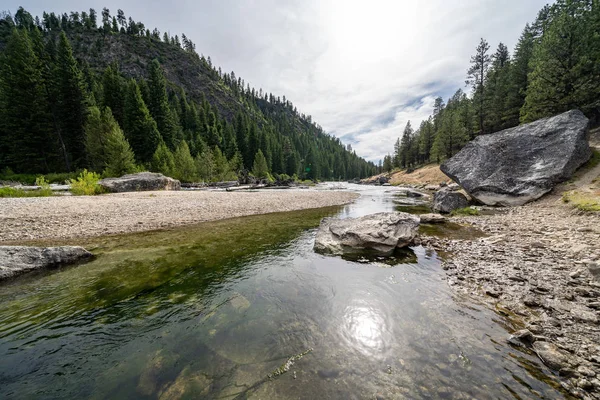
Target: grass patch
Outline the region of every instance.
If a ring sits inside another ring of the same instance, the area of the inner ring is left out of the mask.
[[[48,192],[42,189],[38,190],[23,190],[18,188],[8,187],[0,188],[0,198],[15,197],[15,198],[30,197],[47,197],[52,195],[52,192],[48,193]]]
[[[24,190],[19,188],[13,187],[4,187],[0,188],[0,198],[13,197],[46,197],[54,195],[50,188],[49,184],[43,176],[38,176],[34,181],[34,185],[41,187],[36,190]]]
[[[456,209],[451,212],[451,216],[479,216],[480,214],[479,210],[470,207],[466,207],[464,208]]]
[[[595,195],[591,193],[587,194],[581,193],[574,191],[564,192],[562,196],[563,202],[569,204],[574,208],[586,212],[600,212],[600,197]]]
[[[95,195],[102,194],[104,191],[102,187],[97,183],[100,179],[100,175],[96,173],[88,171],[84,169],[84,170],[77,178],[70,181],[71,187],[71,192],[75,195]]]

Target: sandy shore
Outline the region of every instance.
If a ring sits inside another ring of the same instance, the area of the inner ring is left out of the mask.
[[[125,193],[96,196],[74,196],[35,198],[0,198],[0,242],[83,237],[144,231],[173,227],[207,221],[250,215],[318,208],[346,204],[360,196],[355,193],[335,191],[297,190],[267,190],[256,192],[169,191]]]

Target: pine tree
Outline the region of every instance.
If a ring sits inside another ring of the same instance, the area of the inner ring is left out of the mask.
[[[400,143],[400,166],[403,168],[409,168],[412,163],[411,152],[411,148],[413,140],[413,130],[410,121],[408,121],[403,132],[402,139]]]
[[[137,168],[135,164],[135,156],[128,142],[109,109],[107,107],[103,112],[103,116],[104,122],[108,128],[105,152],[107,160],[105,164],[106,166],[104,173],[105,176],[121,176],[127,174],[136,172]]]
[[[42,80],[41,65],[33,50],[27,31],[13,29],[0,61],[0,151],[0,164],[11,167],[20,172],[48,172],[48,149],[51,148],[50,131],[50,121],[45,101],[46,95]]]
[[[103,107],[109,107],[120,126],[124,126],[125,122],[125,98],[124,87],[125,89],[124,80],[119,75],[117,65],[113,63],[106,68],[103,75],[103,92],[102,103]]]
[[[506,127],[513,127],[519,125],[520,115],[520,111],[525,102],[525,97],[528,84],[528,76],[530,72],[530,60],[533,52],[534,42],[534,36],[532,28],[527,24],[520,37],[514,52],[514,57],[509,69],[508,86],[505,103],[505,111],[503,118]]]
[[[485,133],[484,122],[486,118],[485,97],[485,88],[486,76],[491,60],[491,59],[488,53],[490,47],[486,40],[482,38],[479,45],[477,46],[475,55],[471,57],[471,66],[468,71],[468,76],[466,82],[466,84],[472,87],[474,95],[474,100],[477,104],[477,115],[479,123],[479,129],[480,133]]]
[[[174,172],[173,177],[179,180],[186,182],[194,182],[197,177],[197,169],[193,157],[191,156],[189,148],[186,142],[182,140],[177,147],[173,155],[174,159]]]
[[[255,177],[259,179],[264,179],[269,177],[269,171],[266,158],[260,149],[259,149],[256,154],[254,158],[253,167],[252,171]]]
[[[170,149],[174,149],[177,142],[181,139],[170,108],[166,88],[166,80],[162,69],[157,59],[150,62],[149,71],[149,78],[148,85],[149,91],[148,104],[148,108],[157,125],[159,131],[165,142]]]
[[[594,93],[598,83],[593,81],[593,75],[581,73],[583,68],[593,64],[588,55],[590,41],[589,37],[590,27],[583,23],[588,7],[585,1],[573,1],[561,0],[552,7],[550,13],[550,20],[538,45],[534,47],[533,55],[531,60],[532,70],[526,96],[525,103],[521,112],[521,122],[529,122],[541,118],[557,114],[573,108],[581,108],[584,112],[594,108],[594,104],[597,100]]]
[[[164,142],[161,142],[157,148],[152,158],[151,165],[151,170],[156,172],[160,172],[166,176],[172,177],[174,173],[175,169],[175,163],[173,153],[169,149]]]
[[[72,161],[71,166],[75,168],[85,166],[84,135],[84,126],[89,102],[82,73],[79,68],[77,62],[73,56],[72,48],[63,30],[59,37],[59,41],[57,50],[56,69],[56,81],[58,97],[57,100],[57,114],[62,134],[66,147],[67,151],[70,155]]]
[[[140,90],[136,82],[132,79],[128,86],[125,107],[125,131],[126,137],[131,146],[134,151],[138,163],[145,163],[150,161],[162,139],[156,125],[156,123],[152,118],[149,111],[142,98]]]
[[[492,57],[491,67],[488,72],[486,80],[485,101],[487,110],[486,121],[486,125],[489,131],[495,132],[507,127],[503,119],[506,112],[505,109],[506,98],[508,94],[509,88],[510,54],[507,47],[502,43],[500,43],[497,50]]]

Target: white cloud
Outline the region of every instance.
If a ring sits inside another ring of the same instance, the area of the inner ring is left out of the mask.
[[[155,0],[132,0],[126,4],[116,0],[97,0],[85,5],[75,0],[54,0],[52,10],[61,12],[92,7],[99,11],[105,5],[114,12],[118,8],[150,27],[174,33],[183,32],[197,44],[197,51],[208,56],[225,71],[233,71],[253,86],[287,97],[303,112],[309,115],[327,131],[352,144],[358,154],[376,162],[393,149],[393,144],[409,119],[415,126],[430,113],[433,98],[438,95],[448,98],[457,88],[464,88],[464,79],[470,57],[482,36],[488,40],[493,50],[500,41],[513,48],[526,22],[532,21],[546,0],[428,0],[424,1],[388,0],[188,0],[171,3]],[[14,10],[20,5],[37,15],[47,8],[43,0],[10,0],[6,6]]]

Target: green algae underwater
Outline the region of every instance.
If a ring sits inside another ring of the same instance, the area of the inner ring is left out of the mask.
[[[355,217],[376,211],[393,211],[393,198],[377,188],[361,189],[362,197],[349,206],[238,218],[161,231],[39,244],[81,244],[97,256],[91,263],[26,276],[0,285],[0,398],[178,399],[183,398],[235,399],[250,398],[432,398],[563,397],[555,378],[535,357],[505,345],[507,333],[496,321],[498,316],[483,307],[455,297],[446,285],[437,254],[419,246],[398,253],[394,262],[368,258],[357,260],[323,256],[312,252],[315,229],[325,216]],[[450,229],[457,234],[462,231],[452,225]]]

